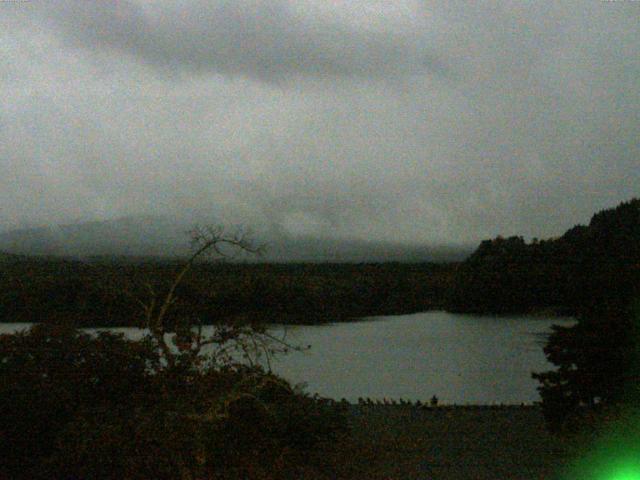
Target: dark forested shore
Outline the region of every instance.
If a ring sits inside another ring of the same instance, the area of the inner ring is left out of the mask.
[[[505,313],[538,313],[576,315],[589,308],[594,298],[625,298],[640,284],[640,200],[635,199],[595,214],[588,226],[577,225],[558,238],[527,242],[521,237],[498,238],[483,241],[467,260],[457,263],[234,263],[202,262],[195,264],[179,285],[172,315],[178,317],[186,315],[198,317],[206,324],[230,321],[306,324],[351,320],[362,316],[407,314],[434,309],[446,309],[453,312],[500,314]],[[162,296],[181,267],[181,259],[97,257],[82,261],[55,257],[36,257],[2,254],[0,274],[0,322],[66,321],[79,326],[134,326],[143,318],[142,304],[154,294]]]
[[[534,239],[528,243],[521,237],[498,238],[483,241],[473,254],[456,268],[453,285],[447,299],[447,309],[454,312],[493,313],[523,313],[541,310],[576,315],[592,310],[594,302],[624,303],[640,286],[640,199],[633,199],[616,207],[596,213],[587,226],[577,225],[558,238],[543,240]]]
[[[404,314],[444,307],[455,267],[451,264],[414,264],[392,263],[368,264],[271,264],[197,263],[176,290],[177,300],[172,309],[172,315],[178,317],[186,315],[198,316],[205,324],[226,321],[241,321],[291,323],[317,323],[350,320],[362,316]],[[96,259],[88,262],[51,258],[21,257],[6,255],[0,275],[0,322],[18,322],[65,321],[80,326],[135,326],[142,320],[143,311],[140,302],[148,302],[152,291],[162,296],[181,265],[179,260],[171,261],[152,259]]]

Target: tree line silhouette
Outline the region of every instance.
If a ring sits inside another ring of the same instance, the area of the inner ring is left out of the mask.
[[[544,348],[545,356],[556,368],[550,371],[533,373],[533,378],[538,379],[543,411],[551,431],[567,433],[592,428],[602,423],[598,419],[615,417],[631,405],[640,405],[640,227],[640,199],[633,199],[593,215],[589,224],[574,226],[559,238],[526,242],[522,237],[498,238],[484,241],[466,261],[457,266],[447,306],[450,311],[485,313],[520,313],[546,309],[571,315],[577,319],[577,324],[569,327],[554,325]]]
[[[185,315],[198,316],[207,325],[226,319],[268,323],[316,323],[340,321],[371,315],[407,314],[443,307],[454,268],[447,264],[268,264],[199,262],[193,265],[192,272],[176,290],[176,302],[170,316],[177,318]],[[180,267],[180,261],[154,261],[124,262],[120,260],[89,263],[63,259],[48,259],[7,257],[0,272],[0,322],[66,322],[82,327],[137,326],[144,316],[139,302],[148,297],[150,288],[160,294],[168,288],[168,281]]]
[[[583,311],[591,309],[595,299],[607,298],[609,303],[615,299],[624,302],[637,288],[640,278],[640,198],[621,203],[617,208],[600,211],[593,216],[588,226],[579,225],[572,228],[559,238],[527,242],[521,237],[498,238],[483,241],[474,253],[457,267],[447,305],[449,311],[487,313],[519,313],[544,309],[549,309],[573,315],[580,315]]]

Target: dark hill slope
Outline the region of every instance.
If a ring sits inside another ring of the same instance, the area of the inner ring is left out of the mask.
[[[550,308],[559,309],[567,313],[577,313],[598,298],[627,297],[640,283],[640,199],[633,199],[614,208],[595,213],[588,226],[579,225],[572,228],[559,238],[526,243],[522,237],[498,238],[483,241],[473,254],[458,267],[453,288],[448,303],[449,310],[461,312],[497,313],[522,312]]]

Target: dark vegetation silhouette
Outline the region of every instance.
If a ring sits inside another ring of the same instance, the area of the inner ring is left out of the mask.
[[[259,359],[294,348],[259,325],[224,322],[205,334],[196,316],[170,316],[178,288],[198,258],[210,251],[225,255],[225,248],[256,251],[250,239],[242,234],[227,235],[222,229],[198,229],[194,231],[194,254],[180,267],[162,296],[150,287],[147,301],[140,301],[148,334],[138,341],[126,340],[122,335],[104,332],[94,335],[81,332],[68,323],[42,323],[15,334],[0,335],[0,447],[4,453],[0,465],[0,478],[25,479],[246,479],[333,478],[324,466],[322,453],[330,452],[346,428],[343,409],[337,403],[306,395],[260,366]],[[203,347],[214,348],[205,355]]]
[[[640,397],[633,387],[638,383],[638,353],[640,349],[639,322],[637,300],[640,296],[640,199],[632,199],[613,208],[596,213],[587,226],[576,225],[559,238],[526,242],[522,237],[498,238],[483,241],[469,258],[457,266],[447,304],[449,311],[497,314],[534,312],[539,311],[572,315],[578,320],[572,327],[554,326],[544,348],[546,357],[557,368],[551,371],[534,373],[533,377],[540,382],[541,403],[548,426],[552,431],[566,433],[592,427],[615,410],[634,403],[640,404]]]
[[[200,365],[184,356],[172,366],[167,365],[150,338],[132,342],[114,333],[102,333],[96,337],[63,325],[41,324],[19,334],[0,336],[0,446],[3,452],[0,463],[0,478],[21,479],[222,479],[328,478],[320,451],[331,451],[332,444],[345,430],[344,417],[339,405],[298,392],[282,379],[259,368],[227,363],[204,362]]]
[[[206,324],[243,318],[261,322],[294,323],[318,323],[348,320],[364,316],[413,313],[442,307],[452,279],[453,268],[451,264],[281,264],[235,263],[230,258],[223,262],[207,259],[195,262],[175,292],[176,298],[169,317],[196,315]],[[138,300],[148,298],[151,289],[160,296],[168,287],[168,281],[182,265],[182,260],[168,261],[142,259],[138,261],[108,260],[81,262],[66,259],[6,256],[0,271],[0,322],[45,322],[65,319],[80,327],[136,326],[146,321]]]
[[[532,374],[540,383],[541,403],[549,429],[559,433],[573,433],[602,424],[601,420],[614,417],[629,406],[640,405],[640,280],[640,199],[634,199],[615,208],[596,213],[587,227],[575,226],[558,240],[549,241],[542,250],[547,252],[545,268],[552,270],[557,277],[557,296],[553,298],[553,306],[561,305],[573,312],[578,322],[572,327],[554,326],[544,348],[547,359],[556,366],[555,370]],[[506,291],[495,294],[488,302],[496,302],[506,297],[508,308],[528,302],[539,292],[525,281],[522,289],[530,294],[510,296],[511,277],[502,282],[496,281],[494,285],[501,284]],[[515,260],[503,263],[507,278],[513,270],[519,270],[527,278],[524,269],[531,257],[524,254],[520,257],[509,253],[502,256]],[[518,241],[515,250],[534,250],[538,245],[528,246]],[[550,259],[558,259],[557,268]],[[538,272],[532,274],[535,283]]]
[[[588,226],[577,225],[558,238],[525,242],[522,237],[498,238],[483,241],[474,253],[457,267],[447,305],[449,311],[484,313],[519,313],[546,309],[576,316],[592,308],[593,300],[607,298],[611,304],[616,298],[622,301],[629,296],[629,290],[636,287],[640,280],[640,198],[622,203],[614,209],[604,210],[594,215]]]
[[[586,429],[594,429],[606,418],[614,418],[627,408],[634,405],[640,406],[640,351],[640,301],[630,299],[626,303],[617,299],[613,302],[601,297],[591,308],[582,312],[576,324],[570,327],[554,326],[544,348],[547,359],[556,366],[555,370],[532,374],[540,383],[541,406],[550,431],[562,434],[584,433]]]

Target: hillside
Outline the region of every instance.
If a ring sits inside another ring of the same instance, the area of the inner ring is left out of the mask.
[[[448,304],[450,311],[495,313],[520,312],[543,309],[553,309],[575,314],[596,299],[628,296],[640,283],[640,199],[633,199],[614,208],[595,213],[587,226],[577,225],[558,238],[526,243],[522,237],[498,238],[483,241],[471,256],[458,267]]]

